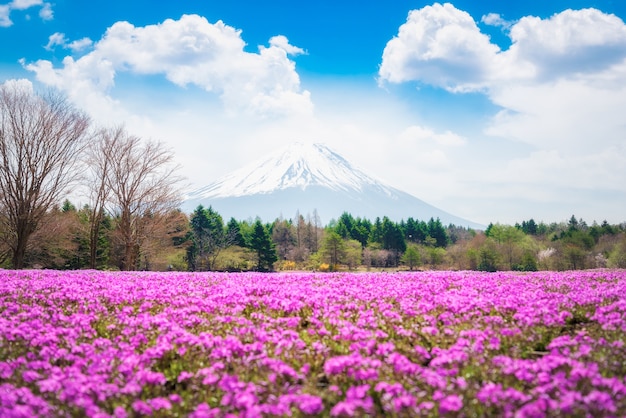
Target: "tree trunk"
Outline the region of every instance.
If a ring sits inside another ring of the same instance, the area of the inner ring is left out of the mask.
[[[96,269],[97,265],[97,256],[98,242],[102,213],[95,214],[95,211],[94,211],[92,224],[90,230],[90,240],[89,244],[90,248],[90,269]]]
[[[24,269],[24,262],[26,250],[26,246],[27,242],[25,238],[18,235],[17,243],[16,247],[13,252],[12,263],[12,267],[15,269]]]
[[[16,233],[16,242],[15,246],[13,250],[12,263],[12,267],[15,269],[23,269],[24,265],[25,257],[28,241],[33,230],[35,229],[33,225],[21,216],[17,224]]]

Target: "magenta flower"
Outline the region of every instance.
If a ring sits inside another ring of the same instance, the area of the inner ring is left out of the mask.
[[[444,413],[460,411],[463,406],[462,398],[458,395],[448,395],[440,401],[439,406],[439,412]]]

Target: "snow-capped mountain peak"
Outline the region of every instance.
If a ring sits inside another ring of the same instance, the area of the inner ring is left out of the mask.
[[[281,190],[296,188],[304,190],[311,186],[321,186],[335,191],[352,192],[361,191],[365,185],[383,189],[386,194],[392,194],[391,189],[357,169],[342,157],[323,144],[313,143],[294,142],[282,149],[278,150],[264,158],[235,171],[211,184],[192,192],[188,198],[219,198],[243,196],[272,193]]]
[[[361,171],[325,145],[295,142],[218,180],[189,194],[182,207],[189,213],[199,206],[212,207],[226,218],[247,219],[258,217],[266,221],[271,221],[282,215],[289,217],[297,213],[308,215],[312,212],[321,218],[334,219],[344,212],[370,219],[386,216],[397,221],[410,217],[423,220],[438,218],[445,224],[483,228],[479,225],[450,214],[400,190],[384,184]]]

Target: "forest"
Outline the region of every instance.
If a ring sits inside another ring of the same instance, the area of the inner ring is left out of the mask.
[[[383,214],[371,221],[345,213],[323,226],[317,213],[298,213],[287,219],[280,217],[271,222],[255,219],[226,221],[211,207],[198,207],[189,215],[180,210],[183,187],[173,153],[160,142],[148,141],[128,133],[123,126],[94,127],[87,115],[73,107],[64,97],[53,93],[39,94],[26,84],[14,81],[0,85],[0,268],[213,271],[261,271],[292,270],[337,271],[423,269],[498,271],[567,270],[626,267],[626,224],[588,223],[573,216],[568,220],[548,224],[529,219],[514,225],[491,224],[483,231],[442,224],[439,219],[418,219],[392,220]],[[79,196],[84,203],[76,207],[69,196]]]
[[[90,236],[90,207],[77,208],[67,199],[64,204],[47,212],[27,249],[24,266],[30,268],[61,269],[142,270],[167,271],[281,271],[285,270],[336,271],[459,270],[498,271],[578,270],[600,268],[626,268],[626,224],[612,225],[606,222],[589,224],[573,216],[567,221],[548,224],[531,219],[514,225],[491,224],[483,231],[442,224],[438,219],[418,220],[411,218],[396,223],[385,216],[371,221],[345,213],[322,227],[316,214],[297,214],[291,219],[278,218],[273,221],[224,219],[214,209],[200,206],[189,216],[176,208],[164,214],[147,216],[134,222],[146,231],[137,235],[132,247],[134,265],[128,265],[125,261],[127,250],[119,228],[120,217],[104,213],[96,242],[96,263],[91,265]],[[2,267],[10,267],[10,258],[4,257]]]

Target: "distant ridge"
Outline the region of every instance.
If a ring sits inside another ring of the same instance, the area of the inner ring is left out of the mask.
[[[369,176],[325,145],[295,142],[229,174],[216,181],[189,193],[183,205],[183,210],[191,212],[200,204],[206,207],[211,206],[226,219],[234,218],[240,220],[260,218],[268,223],[279,217],[293,218],[297,212],[305,216],[316,210],[322,220],[336,219],[344,212],[373,221],[377,217],[387,216],[396,222],[410,217],[421,220],[439,218],[445,225],[452,224],[484,230],[483,225],[458,217],[435,207],[409,194],[387,185]]]

